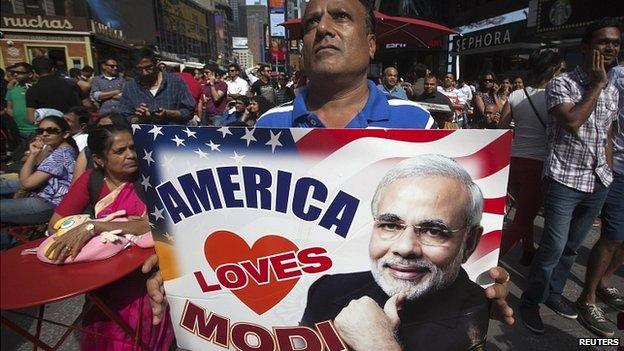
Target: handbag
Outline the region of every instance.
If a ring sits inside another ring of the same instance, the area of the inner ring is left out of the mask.
[[[547,127],[541,116],[534,105],[525,87],[523,90],[527,98],[534,113],[537,117],[540,123],[544,128],[545,129],[547,129]]]
[[[134,245],[144,248],[149,248],[154,247],[151,231],[141,235],[123,234],[121,230],[116,230],[109,232],[104,232],[91,238],[80,251],[75,258],[69,257],[62,261],[53,261],[46,255],[46,251],[55,240],[70,230],[90,220],[90,215],[83,214],[70,216],[59,219],[54,226],[57,232],[43,241],[37,248],[22,250],[22,255],[36,254],[39,260],[46,263],[55,264],[63,264],[95,261],[102,260],[112,257],[127,248]],[[120,210],[96,221],[127,221],[124,210]]]

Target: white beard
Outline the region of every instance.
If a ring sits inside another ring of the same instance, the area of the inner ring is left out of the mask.
[[[393,296],[399,293],[405,293],[407,301],[413,301],[425,295],[439,290],[453,283],[457,277],[461,267],[465,245],[465,241],[463,241],[459,252],[447,266],[441,267],[437,266],[427,259],[405,259],[393,256],[389,258],[383,257],[377,260],[371,258],[371,271],[375,281],[388,296]],[[421,268],[428,271],[418,283],[412,281],[394,278],[386,272],[388,268],[383,267],[388,264],[393,264]]]

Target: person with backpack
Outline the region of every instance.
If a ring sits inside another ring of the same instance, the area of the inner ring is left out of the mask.
[[[89,133],[88,146],[91,151],[95,168],[85,171],[71,187],[66,197],[54,211],[48,229],[51,234],[57,232],[53,225],[61,218],[77,214],[90,213],[94,219],[103,218],[120,210],[125,210],[128,221],[116,222],[88,221],[69,231],[55,241],[46,252],[49,258],[55,261],[62,261],[69,256],[75,257],[89,240],[100,233],[120,229],[125,233],[146,233],[150,231],[143,187],[139,176],[138,163],[131,128],[116,125],[98,127]],[[147,277],[138,270],[125,277],[93,292],[109,306],[131,327],[136,328],[137,321],[143,326],[150,325],[153,318],[145,285]],[[89,309],[83,319],[84,331],[81,342],[82,350],[120,350],[134,342],[118,325],[96,309]],[[167,351],[173,342],[173,331],[171,323],[167,322],[155,328],[141,328],[139,337],[150,350]]]

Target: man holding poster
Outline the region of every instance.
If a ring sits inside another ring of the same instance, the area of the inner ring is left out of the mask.
[[[326,320],[333,320],[338,334],[351,350],[401,350],[401,346],[407,350],[469,350],[484,345],[488,326],[489,304],[480,286],[471,281],[461,266],[474,251],[484,230],[480,224],[483,210],[483,195],[464,168],[451,159],[440,155],[421,155],[401,162],[395,166],[381,179],[372,201],[373,227],[369,247],[371,271],[322,276],[309,288],[307,306],[301,323],[309,327]]]
[[[258,121],[258,127],[315,127],[354,128],[376,127],[389,128],[431,128],[434,124],[428,112],[411,101],[388,101],[372,82],[368,82],[366,78],[368,64],[376,49],[374,30],[374,18],[366,1],[346,0],[337,1],[313,0],[307,6],[304,20],[305,34],[303,51],[309,83],[305,91],[296,98],[293,106],[282,106],[270,111]],[[493,302],[492,312],[495,317],[509,324],[514,322],[512,310],[505,301],[508,291],[505,284],[509,279],[509,274],[501,268],[493,268],[489,274],[497,283],[487,288],[483,294]],[[164,312],[165,300],[162,275],[157,271],[148,283],[154,315],[154,323],[159,323]],[[155,254],[143,267],[143,272],[149,272],[157,262]]]

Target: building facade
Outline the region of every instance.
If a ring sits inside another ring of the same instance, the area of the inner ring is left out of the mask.
[[[86,65],[93,65],[93,58],[91,50],[91,35],[86,8],[80,3],[57,1],[33,1],[15,0],[11,1],[3,0],[1,4],[0,21],[0,30],[2,34],[0,41],[0,67],[4,68],[17,62],[23,61],[31,62],[34,57],[41,56],[49,56],[60,70],[67,70],[74,67],[80,68]]]

